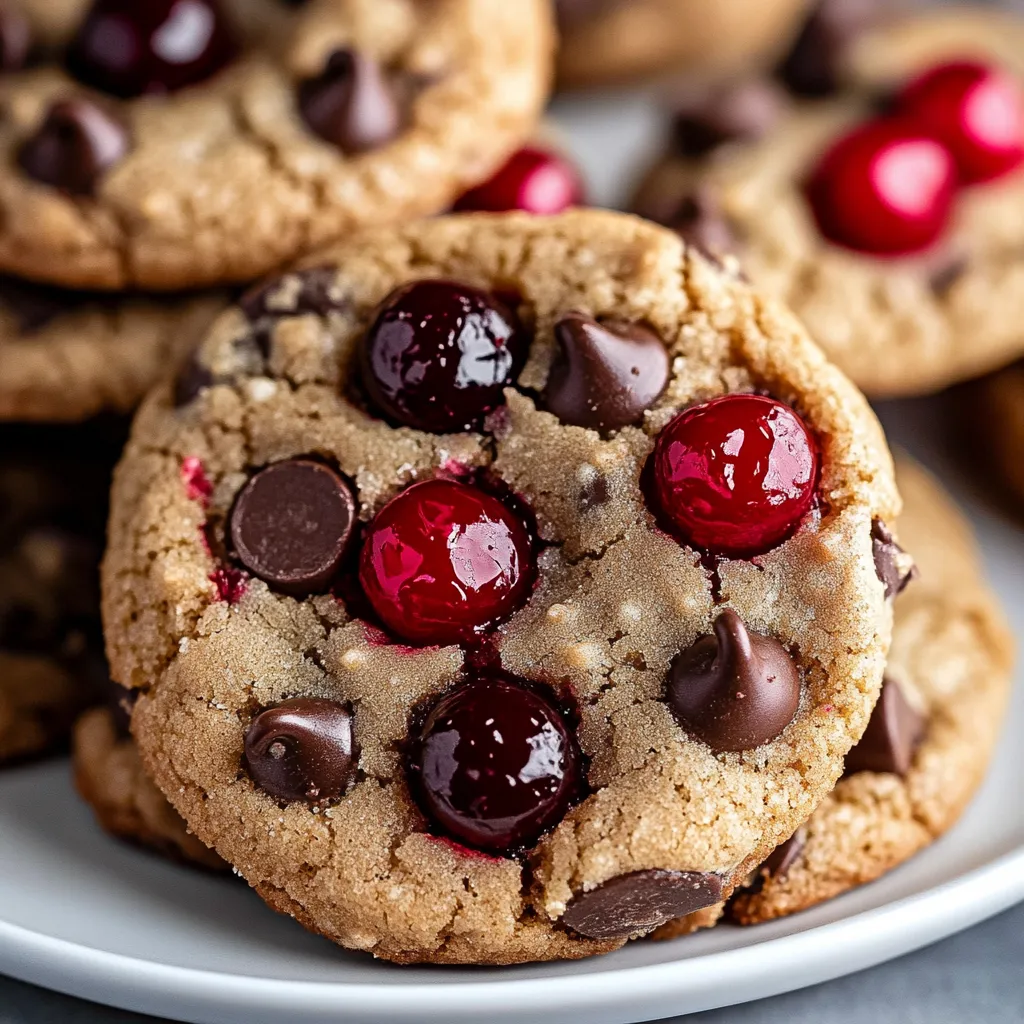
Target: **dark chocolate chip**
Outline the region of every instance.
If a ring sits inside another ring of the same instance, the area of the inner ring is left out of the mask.
[[[304,119],[313,132],[345,153],[356,154],[375,149],[392,140],[402,129],[402,111],[394,88],[377,60],[359,51],[344,49],[332,53],[323,72],[317,77],[301,84],[299,92],[299,105]]]
[[[19,164],[26,173],[35,180],[74,195],[92,195],[102,175],[122,159],[129,149],[129,137],[126,127],[111,114],[84,97],[55,101],[41,126],[22,146],[18,155]]]
[[[336,297],[335,288],[337,273],[333,267],[321,266],[292,272],[255,286],[244,293],[237,302],[249,321],[255,322],[265,318],[279,318],[309,314],[324,316],[343,307],[344,302]]]
[[[260,713],[247,730],[244,741],[246,769],[258,787],[279,800],[318,803],[337,799],[345,795],[355,780],[358,758],[354,740],[352,711],[346,706],[333,701],[315,698],[295,698]]]
[[[680,200],[674,212],[667,220],[667,226],[678,233],[686,243],[695,247],[717,264],[722,258],[735,252],[737,245],[736,237],[729,223],[726,219],[714,194],[708,188],[701,188]]]
[[[721,902],[723,888],[722,876],[713,873],[660,870],[654,869],[617,876],[594,890],[581,894],[570,903],[563,916],[564,923],[579,934],[591,939],[618,939],[646,933],[668,922]]]
[[[59,316],[76,308],[83,303],[84,297],[81,293],[38,284],[11,277],[0,277],[0,303],[17,319],[19,332],[30,334],[41,329]]]
[[[873,520],[871,537],[876,574],[885,587],[885,598],[892,598],[900,594],[917,575],[917,568],[913,564],[907,569],[901,568],[901,556],[905,555],[904,549],[896,542],[887,526],[881,520]]]
[[[848,775],[863,772],[889,773],[905,776],[911,767],[914,754],[925,734],[926,724],[925,718],[909,704],[896,681],[886,678],[878,702],[873,711],[867,728],[861,740],[847,755],[845,769]]]
[[[791,49],[777,69],[777,75],[788,88],[798,95],[813,97],[827,96],[837,91],[842,85],[842,64],[850,46],[858,35],[870,28],[884,11],[889,0],[820,0],[804,24]]]
[[[728,609],[720,613],[714,624],[714,635],[704,636],[675,659],[671,668],[667,695],[668,703],[682,726],[705,742],[716,752],[749,750],[776,739],[791,722],[799,706],[801,685],[798,670],[785,648],[776,640],[749,631],[737,613]]]
[[[759,873],[764,877],[779,880],[784,879],[792,868],[800,858],[806,845],[806,830],[800,827],[790,838],[775,849],[765,860],[759,869]]]
[[[21,70],[26,65],[32,45],[32,32],[28,17],[14,4],[5,0],[0,5],[0,71],[9,72]]]
[[[280,591],[298,596],[326,590],[334,579],[349,547],[357,517],[357,504],[352,488],[340,474],[322,463],[307,459],[294,459],[270,465],[252,478],[238,496],[230,517],[230,534],[235,554],[248,570]]]
[[[179,409],[192,403],[203,391],[216,384],[215,376],[194,356],[187,360],[175,379],[173,396],[174,406]]]
[[[581,313],[570,313],[558,321],[554,331],[558,349],[544,394],[544,407],[568,424],[606,431],[638,423],[664,390],[669,377],[669,359],[665,345],[656,333],[643,325],[612,320],[599,322]]]
[[[728,143],[736,141],[756,141],[766,136],[780,119],[783,101],[777,86],[765,79],[750,79],[677,99],[673,130],[677,152],[686,157],[701,157]]]

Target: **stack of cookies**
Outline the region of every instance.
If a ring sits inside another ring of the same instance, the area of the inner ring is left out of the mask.
[[[750,924],[795,912],[881,875],[949,829],[980,784],[1006,708],[1013,645],[966,523],[934,480],[908,460],[895,463],[860,385],[875,393],[922,393],[1013,358],[1013,196],[1024,178],[1024,98],[1005,49],[981,61],[982,43],[1006,39],[979,14],[925,15],[841,43],[832,3],[813,11],[783,69],[829,40],[828,95],[802,105],[776,83],[706,81],[680,101],[674,151],[655,168],[638,201],[654,219],[579,208],[580,180],[564,158],[532,142],[553,71],[554,10],[540,0],[370,0],[127,2],[2,7],[8,160],[0,250],[14,294],[65,303],[40,320],[12,311],[0,358],[17,368],[6,418],[85,422],[85,427],[10,427],[0,477],[11,511],[0,509],[0,632],[3,755],[23,757],[63,738],[75,713],[75,781],[107,830],[198,866],[240,874],[267,904],[344,947],[400,963],[503,964],[594,956],[643,937],[671,938],[727,920]],[[688,4],[558,4],[580,31],[695,17]],[[774,53],[787,29],[750,24],[704,71]],[[109,466],[116,459],[102,572],[102,639],[92,583]],[[880,115],[873,95],[924,64],[931,68]],[[801,4],[764,4],[793,35]],[[116,418],[140,402],[125,447]],[[973,64],[949,62],[971,38]],[[752,5],[721,3],[727,21]]]

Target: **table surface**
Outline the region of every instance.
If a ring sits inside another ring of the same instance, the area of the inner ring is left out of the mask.
[[[702,1013],[685,1018],[687,1024],[1019,1024],[1024,1018],[1024,904],[975,928],[923,950],[874,969],[810,989],[753,1004]],[[67,998],[0,977],[0,1024],[160,1024],[155,1018],[134,1015]]]

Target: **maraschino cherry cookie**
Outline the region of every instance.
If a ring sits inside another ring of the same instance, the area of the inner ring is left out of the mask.
[[[890,456],[865,400],[822,356],[790,314],[655,225],[611,212],[575,211],[557,217],[461,215],[358,236],[252,293],[217,323],[176,387],[159,387],[141,409],[116,482],[103,592],[113,678],[141,690],[131,723],[146,768],[195,833],[235,867],[271,905],[343,945],[397,961],[500,963],[579,957],[612,949],[683,913],[716,904],[806,818],[833,785],[877,698],[890,637],[891,600],[910,564],[888,530],[898,510]]]
[[[397,222],[440,211],[495,170],[531,133],[549,90],[555,45],[553,19],[547,0],[319,0],[302,4],[277,0],[65,0],[56,13],[50,0],[13,0],[3,5],[0,101],[5,111],[0,136],[6,170],[0,177],[0,269],[19,276],[75,288],[168,290],[250,281],[308,250],[360,227]]]
[[[1024,18],[974,7],[923,13],[871,31],[851,48],[850,84],[817,100],[802,100],[765,81],[736,83],[679,101],[673,149],[647,177],[635,203],[637,210],[673,226],[720,257],[735,256],[753,281],[788,302],[829,356],[869,394],[879,397],[931,391],[997,367],[1024,351],[1024,261],[1020,257],[1024,224]]]
[[[163,299],[70,291],[6,277],[0,279],[0,420],[73,423],[104,413],[128,414],[158,380],[176,371],[216,314],[225,307],[228,297],[214,293]]]

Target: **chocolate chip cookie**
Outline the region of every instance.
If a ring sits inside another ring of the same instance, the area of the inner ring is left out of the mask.
[[[560,83],[570,87],[590,86],[643,78],[669,70],[706,74],[721,74],[765,60],[780,51],[793,35],[809,5],[808,0],[716,0],[712,4],[698,0],[554,0],[562,36],[558,65]]]
[[[1024,351],[1024,262],[1020,257],[1024,223],[1024,18],[978,7],[924,12],[872,29],[842,50],[847,62],[817,69],[795,62],[777,81],[749,80],[678,96],[672,151],[653,169],[639,190],[635,209],[673,227],[720,258],[737,258],[753,281],[787,301],[830,357],[868,393],[880,397],[932,391],[1002,365]],[[837,55],[819,42],[813,53]]]
[[[501,963],[580,957],[612,949],[684,913],[720,903],[830,792],[877,699],[889,642],[892,598],[911,566],[888,529],[898,510],[890,457],[864,398],[825,360],[792,316],[665,230],[625,215],[583,210],[556,217],[461,215],[355,237],[251,293],[217,322],[176,386],[158,388],[142,407],[115,483],[103,607],[114,679],[141,691],[131,721],[145,767],[198,837],[233,865],[272,906],[345,946],[400,962]]]
[[[93,426],[79,428],[75,433],[39,427],[31,428],[0,426],[0,763],[44,753],[65,742],[76,715],[95,698],[105,675],[100,625],[98,568],[102,549],[110,471],[118,451],[121,429]]]
[[[31,283],[11,277],[0,277],[0,420],[59,422],[79,422],[101,413],[129,413],[158,379],[175,371],[227,299],[212,293],[164,300],[71,291]]]
[[[91,0],[12,0],[2,6],[1,141],[5,169],[0,178],[0,269],[17,275],[73,288],[163,290],[250,281],[309,249],[359,228],[438,212],[497,168],[531,132],[548,91],[554,47],[553,19],[545,0],[316,0],[189,0]]]

